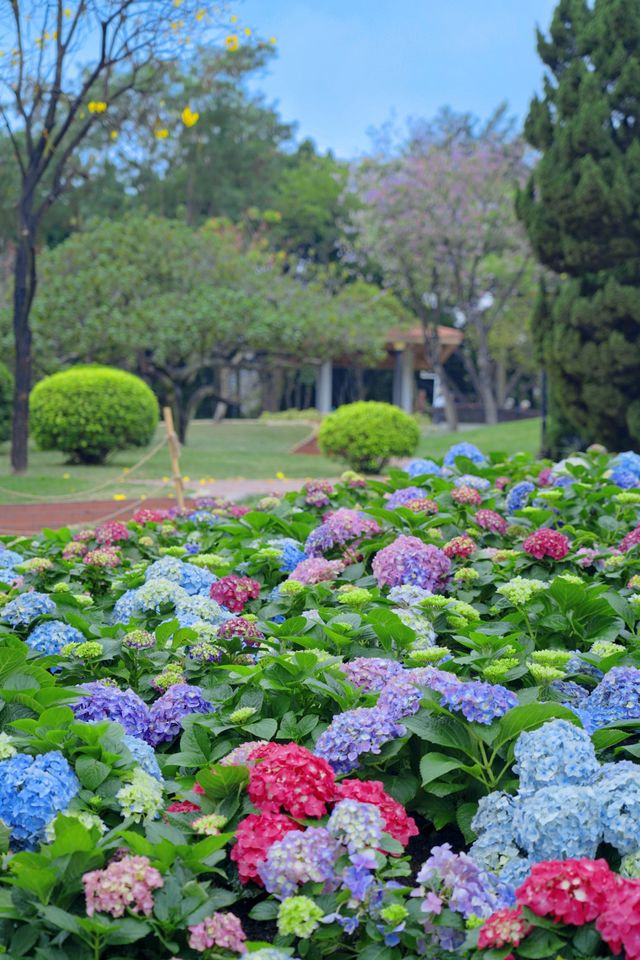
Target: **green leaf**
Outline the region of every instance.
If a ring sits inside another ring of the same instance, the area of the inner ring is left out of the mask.
[[[398,955],[393,949],[381,944],[372,943],[367,946],[363,950],[358,952],[358,960],[391,960]]]
[[[546,929],[537,929],[524,940],[521,942],[518,948],[518,955],[523,957],[527,960],[543,960],[556,956],[561,949],[565,944],[565,940],[550,930]]]
[[[223,766],[219,764],[215,764],[207,770],[200,771],[197,775],[196,780],[203,788],[208,798],[215,800],[220,800],[232,793],[236,793],[248,783],[249,777],[249,772],[247,768],[242,766]]]
[[[271,718],[265,718],[259,720],[254,723],[243,725],[243,729],[250,733],[259,739],[271,740],[275,734],[278,726],[277,721]]]
[[[15,857],[9,864],[9,868],[14,875],[14,883],[22,889],[37,896],[41,903],[46,905],[58,879],[56,870],[42,866],[34,867],[27,864]]]
[[[518,706],[509,711],[498,723],[498,732],[495,742],[496,747],[508,742],[519,736],[521,732],[536,729],[548,720],[558,718],[567,720],[579,726],[578,717],[569,709],[550,702],[545,702]]]
[[[439,778],[449,772],[463,768],[465,767],[460,761],[447,755],[436,752],[432,752],[424,755],[420,762],[420,771],[423,786]]]
[[[250,917],[255,920],[267,921],[275,919],[278,916],[279,904],[272,900],[263,900],[254,906],[249,913]]]
[[[79,932],[79,927],[78,918],[64,910],[55,906],[45,906],[40,908],[40,914],[54,926],[69,933],[76,934]]]
[[[104,782],[111,773],[111,768],[106,764],[94,758],[82,756],[77,759],[75,767],[77,776],[83,786],[89,790],[96,790],[98,786]]]

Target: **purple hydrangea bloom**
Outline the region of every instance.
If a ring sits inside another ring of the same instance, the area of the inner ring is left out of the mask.
[[[491,485],[490,480],[473,474],[462,474],[454,480],[454,486],[459,487],[464,486],[471,487],[479,491],[483,491],[489,489]]]
[[[148,734],[150,719],[149,711],[146,705],[132,689],[122,690],[117,687],[98,681],[78,685],[78,690],[84,694],[77,702],[71,705],[77,720],[92,722],[104,720],[120,723],[127,734],[145,740]]]
[[[357,854],[377,847],[381,842],[384,822],[376,805],[347,798],[336,803],[327,824],[327,830],[345,846],[350,854]]]
[[[403,584],[414,584],[434,592],[442,591],[445,587],[452,563],[442,550],[430,544],[425,544],[416,537],[401,535],[375,555],[372,565],[373,573],[380,587],[386,586],[393,587]]]
[[[336,716],[328,727],[319,737],[314,750],[315,754],[327,760],[337,773],[348,773],[358,767],[360,755],[366,753],[378,754],[384,744],[405,734],[405,728],[399,724],[382,709],[375,707],[350,710]]]
[[[587,690],[574,681],[555,680],[549,685],[549,689],[560,695],[563,699],[563,704],[569,708],[584,706],[588,700],[589,695]]]
[[[441,704],[447,708],[461,712],[467,721],[483,724],[489,724],[518,705],[517,695],[500,685],[477,681],[470,681],[448,689],[442,696]]]
[[[451,446],[444,457],[443,462],[444,466],[455,466],[456,457],[464,457],[479,465],[486,463],[487,459],[485,456],[475,445],[468,442],[460,442]]]
[[[305,544],[305,554],[309,557],[321,557],[331,550],[343,546],[351,541],[373,536],[380,532],[380,526],[374,519],[359,511],[347,508],[342,508],[332,512],[326,517],[321,525],[310,533]]]
[[[536,488],[534,484],[528,481],[521,481],[513,486],[509,492],[506,499],[506,505],[507,511],[511,513],[521,509],[527,505],[530,494],[534,492]]]
[[[403,673],[391,678],[384,687],[378,699],[377,706],[395,720],[417,713],[420,708],[422,695],[415,682],[404,670]]]
[[[413,500],[427,498],[427,490],[414,486],[410,486],[396,491],[389,496],[384,505],[385,509],[390,511],[402,506]]]
[[[590,732],[608,724],[623,720],[632,720],[640,718],[640,669],[632,667],[613,667],[603,678],[582,707],[575,710],[581,718],[586,729]]]
[[[266,860],[258,866],[258,871],[267,891],[281,899],[294,895],[299,886],[308,882],[325,883],[328,891],[336,887],[335,864],[341,850],[339,842],[323,827],[311,827],[303,831],[291,831],[270,846]]]
[[[205,714],[214,712],[215,706],[205,699],[200,688],[183,683],[173,685],[151,706],[150,713],[149,729],[146,739],[153,747],[173,739],[179,734],[182,728],[182,718],[187,715],[196,713]]]
[[[613,469],[609,478],[610,482],[623,489],[629,489],[634,488],[640,483],[640,477],[633,472],[622,467],[617,467]]]
[[[403,672],[403,667],[397,661],[378,657],[361,657],[340,665],[340,669],[344,672],[351,683],[367,692],[381,691],[391,678]]]

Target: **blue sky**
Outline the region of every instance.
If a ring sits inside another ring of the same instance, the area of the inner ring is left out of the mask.
[[[271,101],[277,101],[284,119],[299,121],[298,137],[311,136],[322,149],[332,148],[340,157],[352,157],[367,150],[370,144],[367,129],[380,126],[394,115],[399,122],[408,117],[432,117],[443,104],[484,118],[505,98],[515,116],[524,117],[531,94],[540,89],[542,72],[535,50],[535,26],[547,29],[557,0],[340,0],[246,0],[236,8],[243,24],[248,23],[264,37],[277,36],[279,56],[266,77],[260,79],[259,86]]]

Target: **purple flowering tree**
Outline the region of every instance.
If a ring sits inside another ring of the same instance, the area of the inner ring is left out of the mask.
[[[354,216],[359,252],[381,267],[386,283],[395,288],[423,325],[427,354],[443,388],[449,428],[457,427],[453,393],[439,354],[437,325],[451,316],[465,331],[463,354],[466,370],[483,405],[486,423],[497,423],[498,408],[495,383],[495,363],[491,355],[490,340],[491,327],[510,310],[521,295],[527,275],[529,253],[525,236],[514,214],[513,199],[516,186],[522,182],[526,171],[521,138],[513,136],[500,111],[482,130],[476,133],[470,118],[445,115],[445,122],[414,132],[409,141],[389,155],[366,160],[357,171],[354,183],[362,204]]]

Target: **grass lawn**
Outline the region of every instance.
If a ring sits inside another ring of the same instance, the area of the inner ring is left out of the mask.
[[[235,421],[225,421],[215,426],[208,421],[191,425],[188,441],[181,454],[181,468],[184,475],[197,482],[226,478],[273,479],[279,471],[288,477],[337,476],[344,467],[321,456],[291,454],[291,448],[307,437],[310,431],[306,425],[282,423],[275,424]],[[28,476],[16,478],[10,474],[8,445],[3,445],[0,456],[0,503],[26,503],[25,494],[40,498],[74,495],[76,499],[106,499],[124,494],[135,499],[142,494],[161,496],[172,489],[169,476],[171,470],[167,448],[162,448],[139,469],[131,473],[126,472],[144,455],[144,449],[115,453],[106,466],[68,466],[59,453],[31,450]],[[511,453],[518,451],[536,452],[539,446],[540,420],[528,420],[487,427],[465,429],[454,435],[430,428],[423,436],[417,453],[422,456],[440,457],[454,441],[463,440],[475,443],[484,451],[499,450]],[[156,442],[163,438],[163,429],[158,429]],[[108,486],[94,493],[94,488],[108,482]]]

